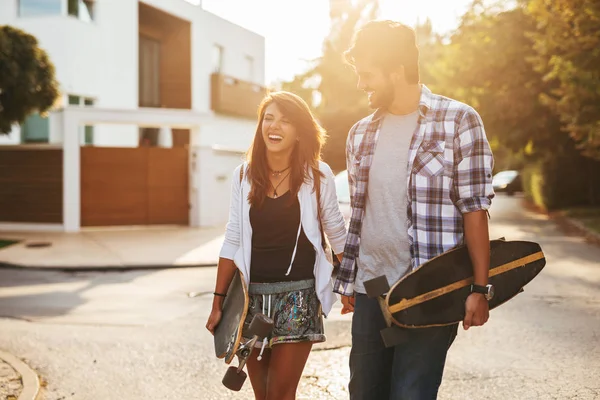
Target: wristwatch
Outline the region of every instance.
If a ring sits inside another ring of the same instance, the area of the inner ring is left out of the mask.
[[[480,293],[485,295],[486,300],[488,300],[488,301],[492,299],[494,295],[494,286],[490,284],[484,286],[473,284],[471,286],[471,293]]]

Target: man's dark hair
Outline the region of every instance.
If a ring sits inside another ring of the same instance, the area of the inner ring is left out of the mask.
[[[374,65],[389,73],[404,65],[406,80],[413,85],[419,83],[419,51],[416,42],[415,30],[401,23],[388,20],[382,21],[370,21],[355,32],[351,46],[344,54],[346,62],[353,66],[357,60],[369,59]]]

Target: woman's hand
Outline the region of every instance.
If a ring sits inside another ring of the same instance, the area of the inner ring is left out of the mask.
[[[207,322],[206,327],[214,336],[214,331],[217,326],[219,323],[222,317],[222,309],[218,308],[213,307],[213,308]]]
[[[214,331],[222,317],[222,309],[226,294],[237,269],[232,260],[221,257],[219,259],[217,271],[217,276],[211,313],[206,324],[206,328],[214,335]]]

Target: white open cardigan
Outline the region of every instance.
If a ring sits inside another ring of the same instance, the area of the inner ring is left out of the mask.
[[[240,184],[240,168],[247,168],[245,163],[234,170],[229,215],[224,242],[220,253],[220,257],[233,260],[248,284],[250,275],[252,236],[252,229],[249,217],[250,205],[247,198],[250,191],[250,184],[245,175]],[[313,179],[312,168],[308,172],[310,180],[302,185],[298,194],[301,218],[301,225],[308,239],[314,247],[316,252],[316,258],[314,270],[316,292],[321,304],[323,313],[326,317],[337,299],[333,291],[331,277],[333,266],[328,260],[322,246],[320,229],[317,214],[316,193],[313,189]],[[320,201],[322,224],[325,233],[335,254],[343,253],[347,233],[344,219],[339,207],[335,187],[334,175],[330,167],[325,162],[319,162],[320,171],[326,176],[321,181]]]

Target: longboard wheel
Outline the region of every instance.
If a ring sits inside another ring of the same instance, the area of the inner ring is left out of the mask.
[[[393,326],[381,330],[380,333],[384,344],[387,348],[396,346],[404,342],[408,339],[408,335],[406,330],[398,327]]]
[[[240,391],[246,379],[247,375],[243,370],[237,371],[237,367],[232,366],[228,368],[226,373],[222,381],[223,385],[229,389],[233,391]]]
[[[378,277],[364,282],[364,286],[366,293],[369,298],[375,298],[387,293],[390,289],[386,276],[380,276]]]
[[[249,331],[250,335],[255,335],[261,340],[266,337],[272,332],[274,325],[274,321],[270,318],[263,314],[256,314],[253,318],[249,327]]]

